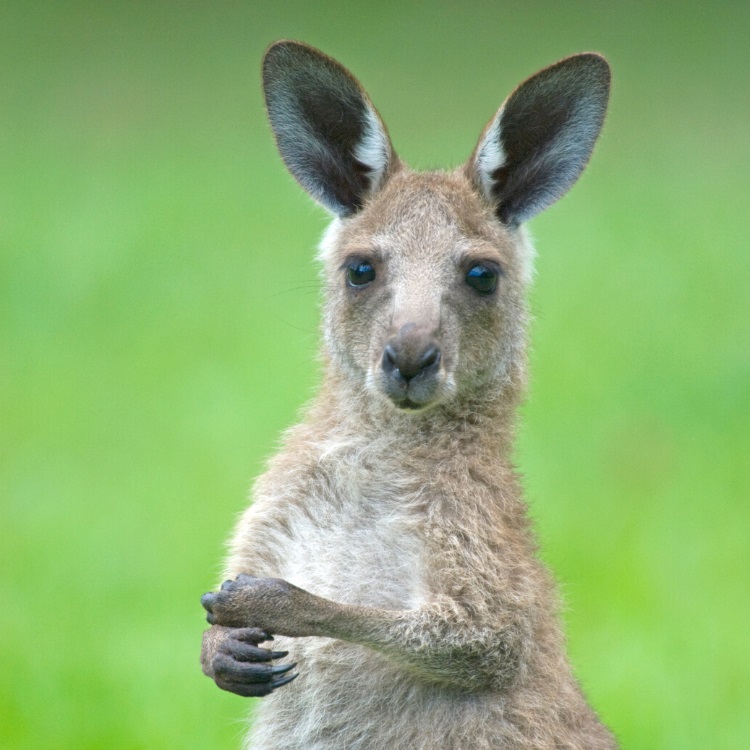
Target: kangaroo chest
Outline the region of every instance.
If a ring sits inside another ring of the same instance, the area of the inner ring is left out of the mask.
[[[361,477],[339,476],[338,480],[328,485],[327,496],[313,498],[314,514],[306,512],[303,520],[293,525],[297,531],[290,543],[286,563],[285,577],[291,582],[314,593],[343,602],[397,609],[413,608],[423,601],[423,571],[422,524],[419,514],[413,512],[415,493],[413,488],[404,488],[403,483],[377,483],[365,472]]]

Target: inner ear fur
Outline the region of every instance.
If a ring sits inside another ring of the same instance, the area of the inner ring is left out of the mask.
[[[269,118],[281,156],[290,172],[313,197],[338,216],[347,216],[359,210],[368,196],[380,186],[395,162],[395,156],[384,124],[359,82],[338,62],[313,47],[294,41],[282,40],[271,45],[265,54],[262,70],[264,94]]]
[[[564,195],[579,177],[589,159],[604,121],[610,89],[610,68],[605,58],[597,53],[584,53],[566,58],[536,73],[516,88],[486,127],[468,164],[470,175],[477,186],[494,205],[498,218],[507,225],[518,225],[531,218]]]

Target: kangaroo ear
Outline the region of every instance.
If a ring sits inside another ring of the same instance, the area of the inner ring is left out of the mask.
[[[281,156],[290,172],[308,192],[334,214],[343,217],[356,212],[363,204],[367,196],[378,189],[396,159],[385,126],[360,84],[342,65],[314,48],[297,42],[282,40],[271,45],[263,60],[263,85],[268,114]]]
[[[476,185],[495,206],[498,217],[504,224],[517,225],[528,220],[564,195],[581,174],[590,156],[602,126],[608,101],[610,82],[610,67],[603,56],[593,53],[585,53],[566,58],[540,71],[521,84],[508,98],[484,131],[468,164],[470,174]]]

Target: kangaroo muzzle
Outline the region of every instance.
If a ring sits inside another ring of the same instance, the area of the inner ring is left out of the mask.
[[[384,392],[399,408],[410,409],[424,408],[436,396],[441,380],[442,356],[439,341],[412,322],[401,327],[397,333],[389,339],[384,348],[380,365],[381,369],[381,384]]]

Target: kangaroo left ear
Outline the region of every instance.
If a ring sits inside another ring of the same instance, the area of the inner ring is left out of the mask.
[[[474,182],[488,200],[495,204],[497,215],[503,223],[515,226],[528,220],[564,195],[579,177],[589,159],[603,123],[608,101],[611,74],[609,65],[604,57],[595,53],[585,53],[569,57],[542,70],[522,83],[509,97],[485,129],[467,167]]]

